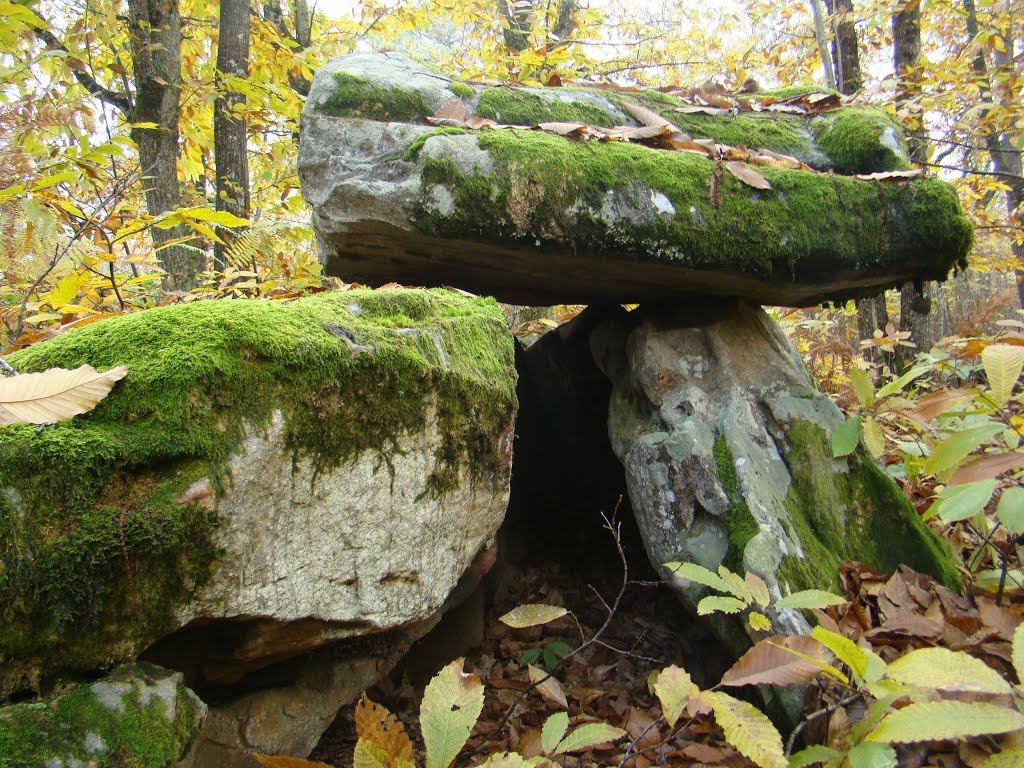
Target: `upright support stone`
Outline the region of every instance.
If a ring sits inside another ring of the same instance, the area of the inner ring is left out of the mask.
[[[805,588],[827,589],[837,583],[839,560],[854,559],[888,571],[903,563],[952,585],[960,583],[947,547],[925,526],[903,493],[862,449],[840,459],[832,458],[830,434],[844,418],[838,408],[814,387],[800,358],[777,325],[761,309],[736,300],[708,300],[673,308],[624,311],[595,330],[590,340],[597,362],[613,383],[608,422],[611,445],[624,465],[630,497],[650,560],[658,567],[669,561],[695,562],[714,571],[721,564],[737,572],[751,571],[764,579],[776,597]],[[703,593],[698,585],[677,583],[684,598],[693,608]],[[795,614],[774,616],[778,630],[792,631],[801,627]]]

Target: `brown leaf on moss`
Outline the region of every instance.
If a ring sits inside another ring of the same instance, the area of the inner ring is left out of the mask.
[[[735,177],[743,183],[755,189],[767,190],[772,189],[771,184],[760,174],[752,168],[742,163],[735,161],[730,161],[725,164],[727,170]]]

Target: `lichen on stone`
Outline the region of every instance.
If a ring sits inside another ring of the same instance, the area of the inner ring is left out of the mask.
[[[385,467],[397,435],[422,429],[429,409],[434,409],[443,438],[433,475],[425,479],[423,494],[443,495],[469,466],[473,482],[498,482],[509,462],[497,439],[513,416],[516,404],[513,344],[495,302],[440,290],[355,291],[326,293],[290,302],[210,301],[154,309],[89,325],[8,357],[20,373],[89,363],[100,370],[126,364],[130,373],[91,413],[49,427],[13,426],[0,428],[0,697],[24,685],[28,667],[86,669],[129,657],[165,631],[177,607],[204,583],[219,553],[211,539],[218,522],[214,513],[196,504],[177,504],[183,491],[204,475],[223,488],[227,460],[246,435],[269,424],[277,412],[284,418],[286,447],[324,472],[368,451],[380,456]]]

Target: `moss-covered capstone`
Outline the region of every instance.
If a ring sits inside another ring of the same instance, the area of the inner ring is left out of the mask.
[[[135,664],[118,668],[97,682],[79,685],[48,702],[22,703],[0,708],[0,768],[42,768],[46,766],[94,766],[98,768],[170,768],[182,758],[198,733],[206,714],[206,706],[183,684],[181,675],[147,664]]]
[[[591,340],[596,359],[613,383],[608,422],[612,446],[625,468],[630,498],[648,553],[656,567],[671,561],[696,562],[714,571],[721,564],[739,573],[756,572],[778,596],[808,588],[829,589],[837,586],[840,560],[856,559],[886,572],[904,564],[957,588],[960,581],[947,546],[923,524],[904,494],[861,449],[842,459],[832,458],[829,434],[844,419],[835,404],[815,389],[800,359],[776,324],[760,309],[738,302],[707,300],[660,311],[642,308],[616,314],[596,330]],[[800,630],[793,616],[777,615],[779,631]],[[680,588],[694,607],[701,594],[697,584]]]
[[[753,189],[730,174],[723,163],[698,153],[664,151],[626,142],[579,142],[537,131],[436,128],[413,124],[466,88],[403,56],[361,54],[335,59],[318,75],[304,111],[299,166],[304,196],[312,205],[329,273],[368,282],[451,283],[520,304],[662,300],[689,293],[741,296],[763,304],[803,305],[868,295],[911,280],[944,279],[952,268],[964,266],[973,235],[952,187],[938,179],[864,180],[842,175],[908,168],[905,144],[895,119],[879,107],[842,107],[811,117],[767,112],[713,115],[677,111],[684,102],[653,90],[627,94],[581,88],[531,89],[473,85],[473,96],[461,95],[469,114],[524,125],[548,121],[578,121],[601,126],[635,123],[623,106],[626,100],[657,112],[694,137],[790,154],[827,173],[758,166],[772,189]]]
[[[494,302],[448,291],[400,290],[331,292],[292,301],[211,301],[159,308],[89,325],[8,357],[20,373],[89,363],[100,370],[126,364],[129,374],[93,412],[49,427],[0,427],[0,700],[15,690],[44,687],[51,677],[125,660],[188,621],[247,616],[348,622],[352,635],[423,618],[435,610],[501,520],[507,498],[511,431],[516,405],[512,339]]]

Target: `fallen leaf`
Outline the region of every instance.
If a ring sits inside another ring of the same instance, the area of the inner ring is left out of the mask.
[[[639,122],[646,126],[662,126],[667,125],[671,126],[671,122],[659,114],[649,109],[627,101],[622,101],[621,106],[633,117]],[[673,126],[673,131],[678,129]]]
[[[731,161],[725,164],[726,169],[736,178],[746,185],[756,189],[767,190],[772,188],[770,183],[756,171],[750,167],[740,162]]]
[[[859,174],[853,176],[861,180],[873,180],[877,181],[898,180],[917,178],[925,174],[923,169],[914,169],[910,170],[902,170],[879,172],[868,174]]]
[[[0,380],[0,424],[45,424],[66,420],[91,410],[106,397],[116,382],[128,375],[128,369],[121,365],[100,374],[88,364],[73,370],[55,368],[39,373],[24,374]]]
[[[449,119],[465,122],[467,114],[465,103],[458,97],[447,102],[438,109],[433,116],[434,118]]]

